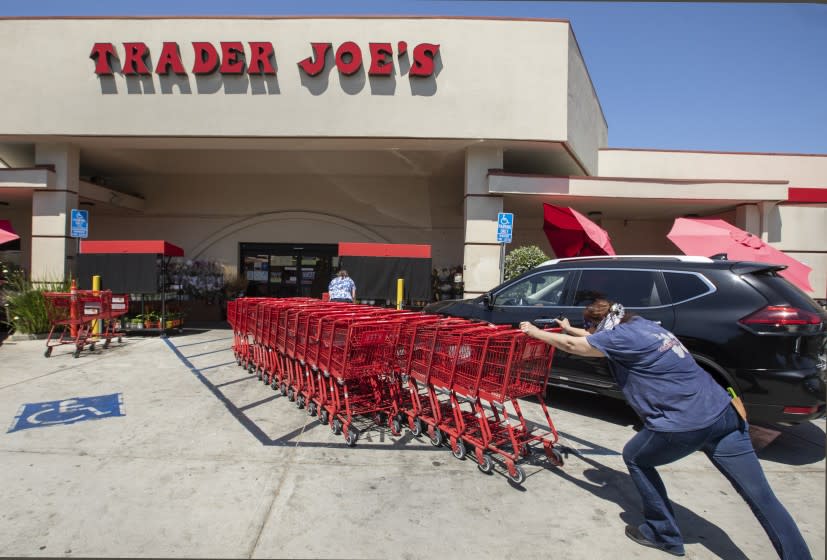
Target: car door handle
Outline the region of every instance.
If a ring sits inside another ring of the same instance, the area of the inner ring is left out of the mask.
[[[654,320],[653,322],[658,325],[662,325],[662,321],[658,320]]]

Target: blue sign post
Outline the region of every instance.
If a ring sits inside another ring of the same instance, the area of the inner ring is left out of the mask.
[[[497,243],[510,243],[512,240],[512,234],[514,218],[513,213],[499,213],[497,219]]]
[[[505,247],[506,243],[511,243],[512,239],[512,234],[514,221],[514,217],[513,213],[507,213],[499,212],[497,218],[497,242],[501,244],[500,267],[500,283],[502,283],[504,279],[504,269]]]
[[[88,233],[89,222],[88,219],[88,210],[71,209],[70,236],[74,238],[88,238]]]

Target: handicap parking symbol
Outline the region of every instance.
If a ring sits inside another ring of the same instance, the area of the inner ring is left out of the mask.
[[[7,433],[28,429],[56,425],[65,425],[88,420],[93,420],[124,415],[122,393],[113,393],[115,394],[87,397],[76,397],[62,400],[23,404]]]

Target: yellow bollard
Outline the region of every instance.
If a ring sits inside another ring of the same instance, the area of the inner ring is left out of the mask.
[[[100,275],[92,275],[92,288],[93,292],[98,293],[100,292],[101,279]],[[93,321],[92,332],[96,335],[100,335],[101,331],[101,321],[97,319]]]
[[[402,305],[404,294],[404,278],[397,278],[397,290],[396,307],[397,311],[402,309]]]

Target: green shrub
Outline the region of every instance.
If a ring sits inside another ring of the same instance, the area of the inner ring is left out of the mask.
[[[68,292],[70,285],[68,281],[53,281],[34,284],[26,278],[22,271],[16,271],[8,275],[7,282],[3,287],[7,321],[12,327],[15,332],[23,334],[38,334],[50,332],[50,323],[43,291],[57,291]]]
[[[505,256],[504,269],[504,279],[508,280],[517,276],[535,267],[545,261],[550,259],[540,248],[535,245],[516,247]]]

